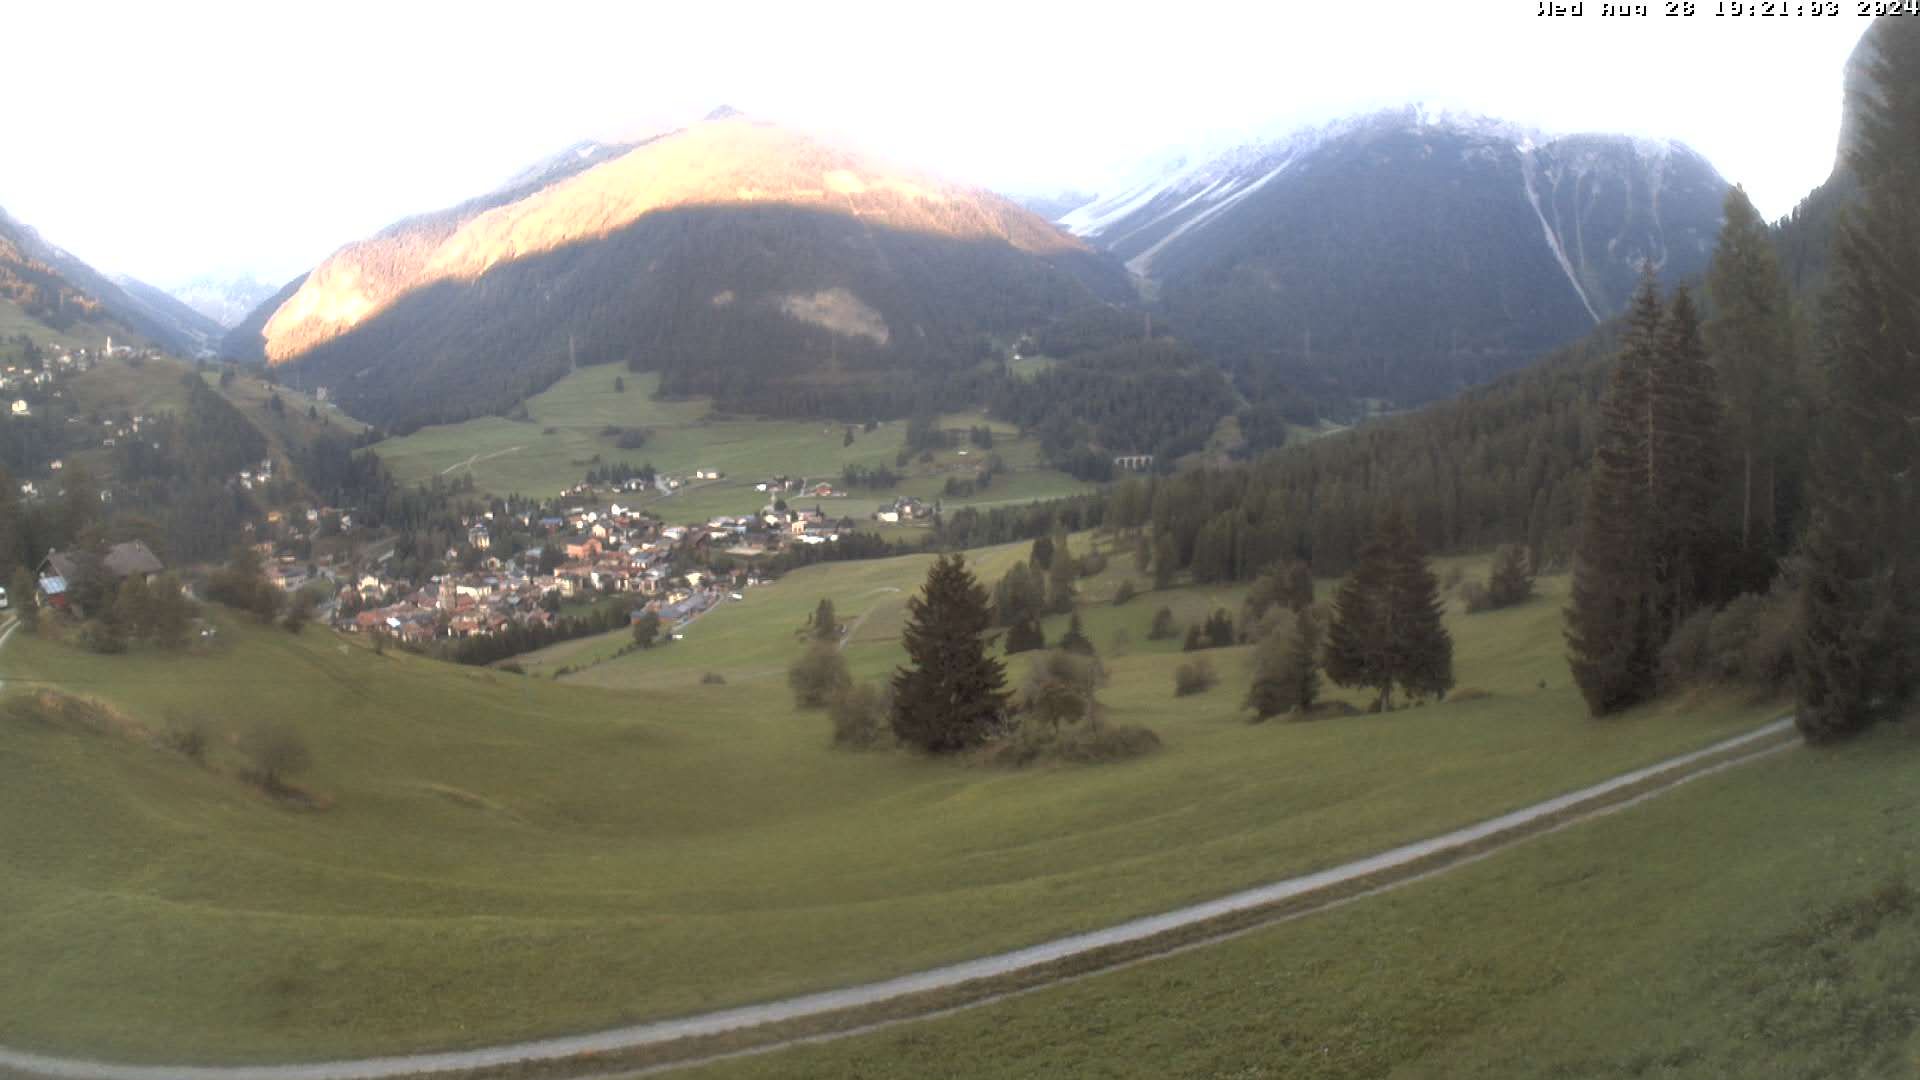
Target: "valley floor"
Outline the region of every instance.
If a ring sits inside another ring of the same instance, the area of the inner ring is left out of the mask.
[[[607,661],[564,680],[449,667],[313,629],[298,637],[227,620],[221,646],[205,655],[96,657],[44,638],[15,637],[0,659],[9,692],[54,686],[113,706],[112,731],[65,730],[0,716],[0,849],[13,872],[0,879],[0,969],[41,974],[0,984],[0,1045],[137,1062],[294,1060],[441,1049],[612,1027],[877,979],[1097,928],[1348,860],[1495,815],[1720,739],[1778,713],[1771,703],[1706,696],[1598,724],[1584,720],[1557,649],[1562,580],[1521,609],[1452,619],[1461,681],[1486,697],[1382,715],[1250,727],[1239,713],[1246,649],[1211,650],[1223,684],[1175,703],[1170,672],[1187,657],[1145,633],[1162,603],[1184,621],[1238,600],[1235,590],[1180,589],[1104,604],[1122,570],[1083,583],[1089,632],[1108,659],[1111,719],[1154,727],[1166,749],[1126,765],[1006,770],[891,753],[832,752],[823,715],[794,712],[782,677],[804,615],[825,594],[857,628],[845,651],[857,676],[880,677],[896,663],[903,604],[928,564],[918,557],[807,568],[702,618],[679,643]],[[299,781],[331,808],[307,813],[274,805],[232,777],[236,738],[265,720],[299,731],[316,763]],[[198,720],[214,734],[206,768],[148,744],[149,736]],[[973,553],[989,581],[1024,553],[1024,545]]]

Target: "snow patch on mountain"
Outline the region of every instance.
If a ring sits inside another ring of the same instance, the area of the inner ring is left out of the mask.
[[[1224,182],[1228,193],[1222,193],[1213,204],[1179,225],[1160,240],[1125,264],[1130,272],[1142,277],[1149,276],[1152,259],[1170,244],[1188,232],[1213,220],[1266,185],[1289,168],[1297,159],[1290,157],[1269,172],[1252,183],[1241,187],[1238,180]],[[1201,194],[1209,194],[1221,185],[1217,182]]]
[[[1543,210],[1536,186],[1534,154],[1524,154],[1521,158],[1522,173],[1525,193],[1535,215],[1541,226],[1546,241],[1567,279],[1596,325],[1600,323],[1602,319],[1581,284],[1574,268]]]

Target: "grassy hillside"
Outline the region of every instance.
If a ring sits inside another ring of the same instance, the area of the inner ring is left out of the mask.
[[[727,476],[662,499],[633,499],[672,520],[704,520],[711,515],[749,513],[767,501],[752,485],[778,473],[838,482],[847,464],[892,467],[905,438],[905,422],[889,422],[868,433],[856,427],[854,445],[843,446],[845,426],[831,422],[713,418],[707,399],[664,401],[652,397],[660,376],[634,374],[613,366],[582,368],[527,401],[528,422],[489,417],[425,429],[377,444],[375,450],[400,480],[411,483],[439,475],[471,475],[481,491],[549,496],[580,482],[595,463],[652,464],[665,473],[689,478],[695,469],[719,469]],[[1048,498],[1090,489],[1062,472],[1039,469],[1037,441],[1016,439],[1013,429],[995,424],[997,451],[1013,471],[971,499],[945,500],[960,506]],[[931,464],[910,463],[907,478],[896,490],[863,490],[846,498],[819,501],[831,513],[863,518],[896,495],[937,496],[948,475],[969,473],[982,452],[969,447],[969,453],[941,452]],[[604,429],[646,428],[652,433],[643,448],[622,451]],[[978,415],[947,417],[946,426],[963,427],[987,422]],[[614,378],[624,379],[625,393],[613,392]]]
[[[437,1047],[604,1026],[872,978],[1106,924],[1429,835],[1711,740],[1768,716],[1767,707],[1712,699],[1596,725],[1581,718],[1557,655],[1558,604],[1551,596],[1517,611],[1458,619],[1461,681],[1493,691],[1483,700],[1311,724],[1248,726],[1239,719],[1240,649],[1214,653],[1224,685],[1176,705],[1169,686],[1175,654],[1138,648],[1112,661],[1112,719],[1153,725],[1167,748],[1124,766],[1006,771],[897,753],[831,752],[823,716],[793,712],[782,676],[800,614],[826,593],[861,624],[847,653],[859,673],[876,676],[895,660],[900,590],[918,586],[924,558],[809,568],[702,619],[681,642],[561,681],[442,666],[312,630],[300,637],[231,622],[211,655],[100,657],[17,634],[0,658],[9,693],[50,685],[105,701],[123,716],[120,735],[49,728],[0,714],[0,854],[15,871],[0,877],[0,969],[38,973],[0,984],[0,1044],[127,1058],[266,1059]],[[299,780],[331,808],[304,812],[278,807],[230,775],[240,756],[233,739],[263,720],[291,727],[313,748],[314,768]],[[211,770],[127,734],[194,718],[214,731]],[[1139,640],[1154,606],[1171,598],[1197,613],[1212,601],[1194,594],[1089,612],[1097,642],[1126,622]],[[990,568],[1018,556],[1002,548],[981,556]]]
[[[10,338],[18,334],[24,334],[39,345],[67,348],[99,347],[118,327],[102,328],[94,323],[83,321],[77,322],[64,331],[56,331],[31,316],[16,302],[0,295],[0,338]]]
[[[688,1078],[915,1077],[1396,1077],[1779,1078],[1920,1076],[1920,825],[1912,781],[1920,771],[1920,728],[1911,723],[1878,730],[1857,744],[1832,751],[1800,749],[1690,785],[1636,809],[1547,836],[1472,867],[1251,936],[942,1019],[847,1041],[687,1072]]]
[[[75,375],[69,383],[76,407],[83,413],[151,415],[170,411],[178,413],[186,408],[186,391],[180,380],[194,368],[182,360],[167,358],[132,360],[123,356],[98,361],[93,368]],[[208,385],[215,388],[266,436],[276,455],[284,459],[290,446],[302,445],[324,430],[357,434],[366,426],[295,390],[270,385],[253,373],[240,373],[222,386],[214,368],[203,373]],[[70,457],[99,471],[108,468],[108,452],[97,446],[74,454]],[[270,397],[276,393],[283,401],[278,413],[269,407]],[[308,418],[308,408],[314,407],[325,416],[325,422]]]

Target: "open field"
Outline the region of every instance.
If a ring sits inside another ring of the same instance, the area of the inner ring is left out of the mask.
[[[78,407],[87,412],[115,413],[123,411],[136,415],[151,415],[164,411],[178,412],[186,407],[187,393],[180,379],[192,369],[186,362],[171,358],[131,360],[126,356],[98,361],[91,369],[74,375],[69,384]]]
[[[670,496],[648,496],[632,500],[672,520],[704,520],[714,515],[752,512],[768,500],[752,485],[777,473],[838,483],[847,464],[892,467],[905,438],[905,421],[891,421],[868,433],[856,427],[854,444],[843,446],[845,426],[829,422],[752,419],[712,419],[706,400],[658,401],[651,396],[659,378],[608,366],[578,370],[527,402],[531,421],[519,422],[493,417],[429,428],[378,444],[375,450],[401,480],[412,483],[438,476],[472,475],[481,491],[550,497],[581,480],[595,463],[651,464],[668,475],[689,476],[697,469],[717,469],[725,474],[723,481],[695,484]],[[995,424],[998,452],[1014,472],[973,498],[944,500],[952,505],[981,505],[1055,497],[1091,489],[1061,472],[1037,468],[1037,441],[1016,439],[1013,429]],[[909,476],[897,489],[861,491],[844,498],[797,500],[840,516],[867,517],[878,506],[903,493],[929,499],[939,494],[948,474],[970,471],[981,450],[939,452],[932,463],[910,463]],[[646,428],[652,433],[643,448],[621,451],[604,428]],[[943,418],[943,426],[964,427],[987,422],[976,414]],[[626,381],[624,394],[611,389],[616,376]]]
[[[0,981],[0,1045],[126,1059],[263,1060],[448,1047],[603,1027],[881,977],[1109,924],[1427,836],[1709,742],[1770,715],[1767,705],[1710,697],[1597,725],[1581,719],[1558,657],[1557,598],[1455,622],[1461,681],[1493,696],[1373,717],[1248,726],[1236,712],[1244,681],[1238,649],[1213,652],[1223,685],[1175,703],[1169,672],[1183,657],[1143,643],[1111,661],[1110,718],[1155,727],[1166,749],[1121,766],[1010,771],[899,754],[829,751],[823,715],[794,713],[782,678],[801,616],[825,593],[857,627],[847,654],[859,674],[877,677],[896,660],[902,590],[917,587],[926,558],[809,567],[695,623],[685,641],[556,680],[444,666],[311,629],[299,637],[229,621],[214,655],[100,657],[17,634],[0,657],[9,694],[48,684],[102,700],[148,729],[201,717],[215,734],[209,769],[129,736],[51,728],[0,713],[0,938],[0,970],[36,972],[36,979]],[[300,732],[316,763],[300,781],[331,808],[302,812],[275,805],[235,778],[234,735],[268,719]],[[1095,641],[1167,602],[1196,613],[1232,596],[1183,591],[1087,612]],[[1022,555],[1024,545],[979,553],[989,571]]]
[[[220,385],[217,368],[210,368],[205,374],[209,384],[217,389],[283,449],[289,439],[305,442],[324,429],[355,436],[365,430],[366,425],[348,416],[330,403],[323,403],[296,389],[267,383],[254,367],[239,366],[233,379],[224,386]],[[283,412],[275,413],[269,406],[270,398],[276,394],[283,400]],[[309,409],[325,420],[308,418]]]
[[[1210,947],[883,1033],[677,1073],[692,1078],[1034,1077],[1565,1077],[1775,1078],[1920,1076],[1920,871],[1920,728],[1908,721],[1836,750],[1798,749],[1685,787],[1640,807],[1533,841],[1448,875]]]

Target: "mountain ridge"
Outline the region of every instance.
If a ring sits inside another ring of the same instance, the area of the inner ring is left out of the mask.
[[[208,354],[220,337],[220,327],[157,288],[130,278],[124,286],[41,236],[37,230],[0,209],[0,294],[15,302],[33,319],[57,333],[76,320],[93,321],[106,320],[121,329],[124,337],[142,338],[187,356]]]
[[[286,366],[291,379],[332,385],[374,419],[389,424],[507,409],[513,396],[579,363],[624,361],[637,370],[662,369],[669,392],[714,393],[738,407],[790,409],[799,397],[769,391],[768,383],[804,383],[807,401],[824,402],[833,387],[889,381],[897,398],[916,368],[943,377],[976,360],[984,335],[1011,334],[1071,308],[1131,299],[1122,273],[1079,241],[997,194],[900,168],[771,124],[728,113],[651,139],[605,148],[583,143],[524,173],[508,186],[445,210],[416,215],[339,250],[227,336],[226,352]],[[433,401],[457,377],[456,351],[488,368],[486,401]],[[876,408],[872,395],[851,391],[835,408]],[[474,326],[490,327],[491,342],[467,336]]]
[[[1414,405],[1515,368],[1585,332],[1623,307],[1643,264],[1670,284],[1703,271],[1717,231],[1726,183],[1706,159],[1680,143],[1619,135],[1549,135],[1507,121],[1409,106],[1359,115],[1201,156],[1177,156],[1059,218],[1059,224],[1125,262],[1179,333],[1229,363],[1309,389],[1318,396],[1379,397]]]

